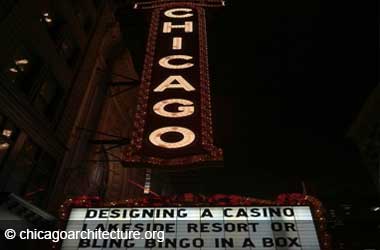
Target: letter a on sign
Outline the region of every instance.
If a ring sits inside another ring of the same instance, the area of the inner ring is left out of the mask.
[[[123,166],[140,167],[170,167],[175,168],[208,165],[221,165],[223,161],[223,151],[214,145],[208,67],[205,11],[204,6],[213,7],[223,7],[223,1],[206,0],[202,1],[166,0],[168,1],[148,1],[136,3],[135,9],[151,9],[152,15],[148,38],[147,47],[137,105],[131,142],[127,147],[123,159]]]
[[[186,91],[193,91],[196,89],[180,75],[173,75],[175,76],[170,76],[158,86],[154,89],[154,92],[161,92],[169,88],[181,88],[185,90]],[[176,81],[179,83],[174,83]]]

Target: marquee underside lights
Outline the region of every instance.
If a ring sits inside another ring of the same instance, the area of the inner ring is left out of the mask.
[[[213,141],[210,94],[207,51],[206,27],[204,6],[196,2],[166,1],[152,8],[152,15],[138,101],[131,143],[126,150],[123,161],[125,166],[191,166],[203,163],[221,162],[223,158],[222,150],[214,146]],[[214,1],[212,6],[217,7]]]

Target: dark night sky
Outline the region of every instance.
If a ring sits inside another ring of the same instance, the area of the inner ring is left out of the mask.
[[[300,180],[305,180],[318,196],[325,197],[344,196],[344,194],[368,194],[369,182],[361,164],[359,155],[355,147],[345,136],[349,127],[375,84],[366,63],[370,54],[369,44],[371,40],[363,27],[369,27],[369,20],[362,18],[353,18],[353,12],[357,16],[361,11],[360,6],[334,1],[324,2],[312,0],[306,1],[239,1],[233,0],[223,9],[208,10],[208,40],[216,143],[225,149],[225,168],[200,170],[200,191],[206,193],[232,193],[255,196],[261,198],[270,198],[282,192],[300,192]],[[126,23],[130,33],[132,23],[135,31],[143,38],[140,24],[147,25],[135,14],[123,14],[124,18],[133,15]],[[126,39],[137,61],[143,60],[141,42],[134,39]],[[194,191],[191,186],[186,191]]]
[[[203,176],[219,182],[212,191],[243,193],[264,197],[275,195],[284,191],[300,191],[299,179],[306,180],[319,196],[332,197],[337,193],[341,194],[354,192],[366,195],[368,179],[362,168],[356,148],[345,136],[349,127],[367,96],[375,85],[366,66],[370,51],[364,27],[369,27],[365,20],[352,18],[352,7],[361,8],[347,4],[335,6],[318,1],[262,1],[251,3],[249,8],[239,1],[231,1],[227,8],[209,16],[209,44],[215,112],[215,125],[224,145],[226,162],[224,171],[217,170]]]

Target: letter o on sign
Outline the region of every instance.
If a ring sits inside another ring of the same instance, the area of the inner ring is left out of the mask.
[[[169,127],[165,127],[158,129],[154,131],[149,135],[149,139],[151,143],[158,147],[175,149],[184,147],[192,143],[195,139],[195,134],[190,130],[183,127],[171,126]],[[182,139],[176,142],[167,142],[163,140],[162,139],[162,135],[169,132],[180,133],[183,137]]]

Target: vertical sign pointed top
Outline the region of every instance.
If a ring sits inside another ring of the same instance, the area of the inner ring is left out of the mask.
[[[152,15],[142,78],[134,124],[134,128],[131,143],[126,150],[124,160],[125,166],[158,166],[177,167],[204,164],[205,163],[221,162],[223,158],[222,150],[213,145],[210,93],[208,66],[205,12],[204,7],[211,7],[222,6],[224,2],[211,0],[203,1],[183,2],[162,0],[136,3],[135,8],[152,9]]]

